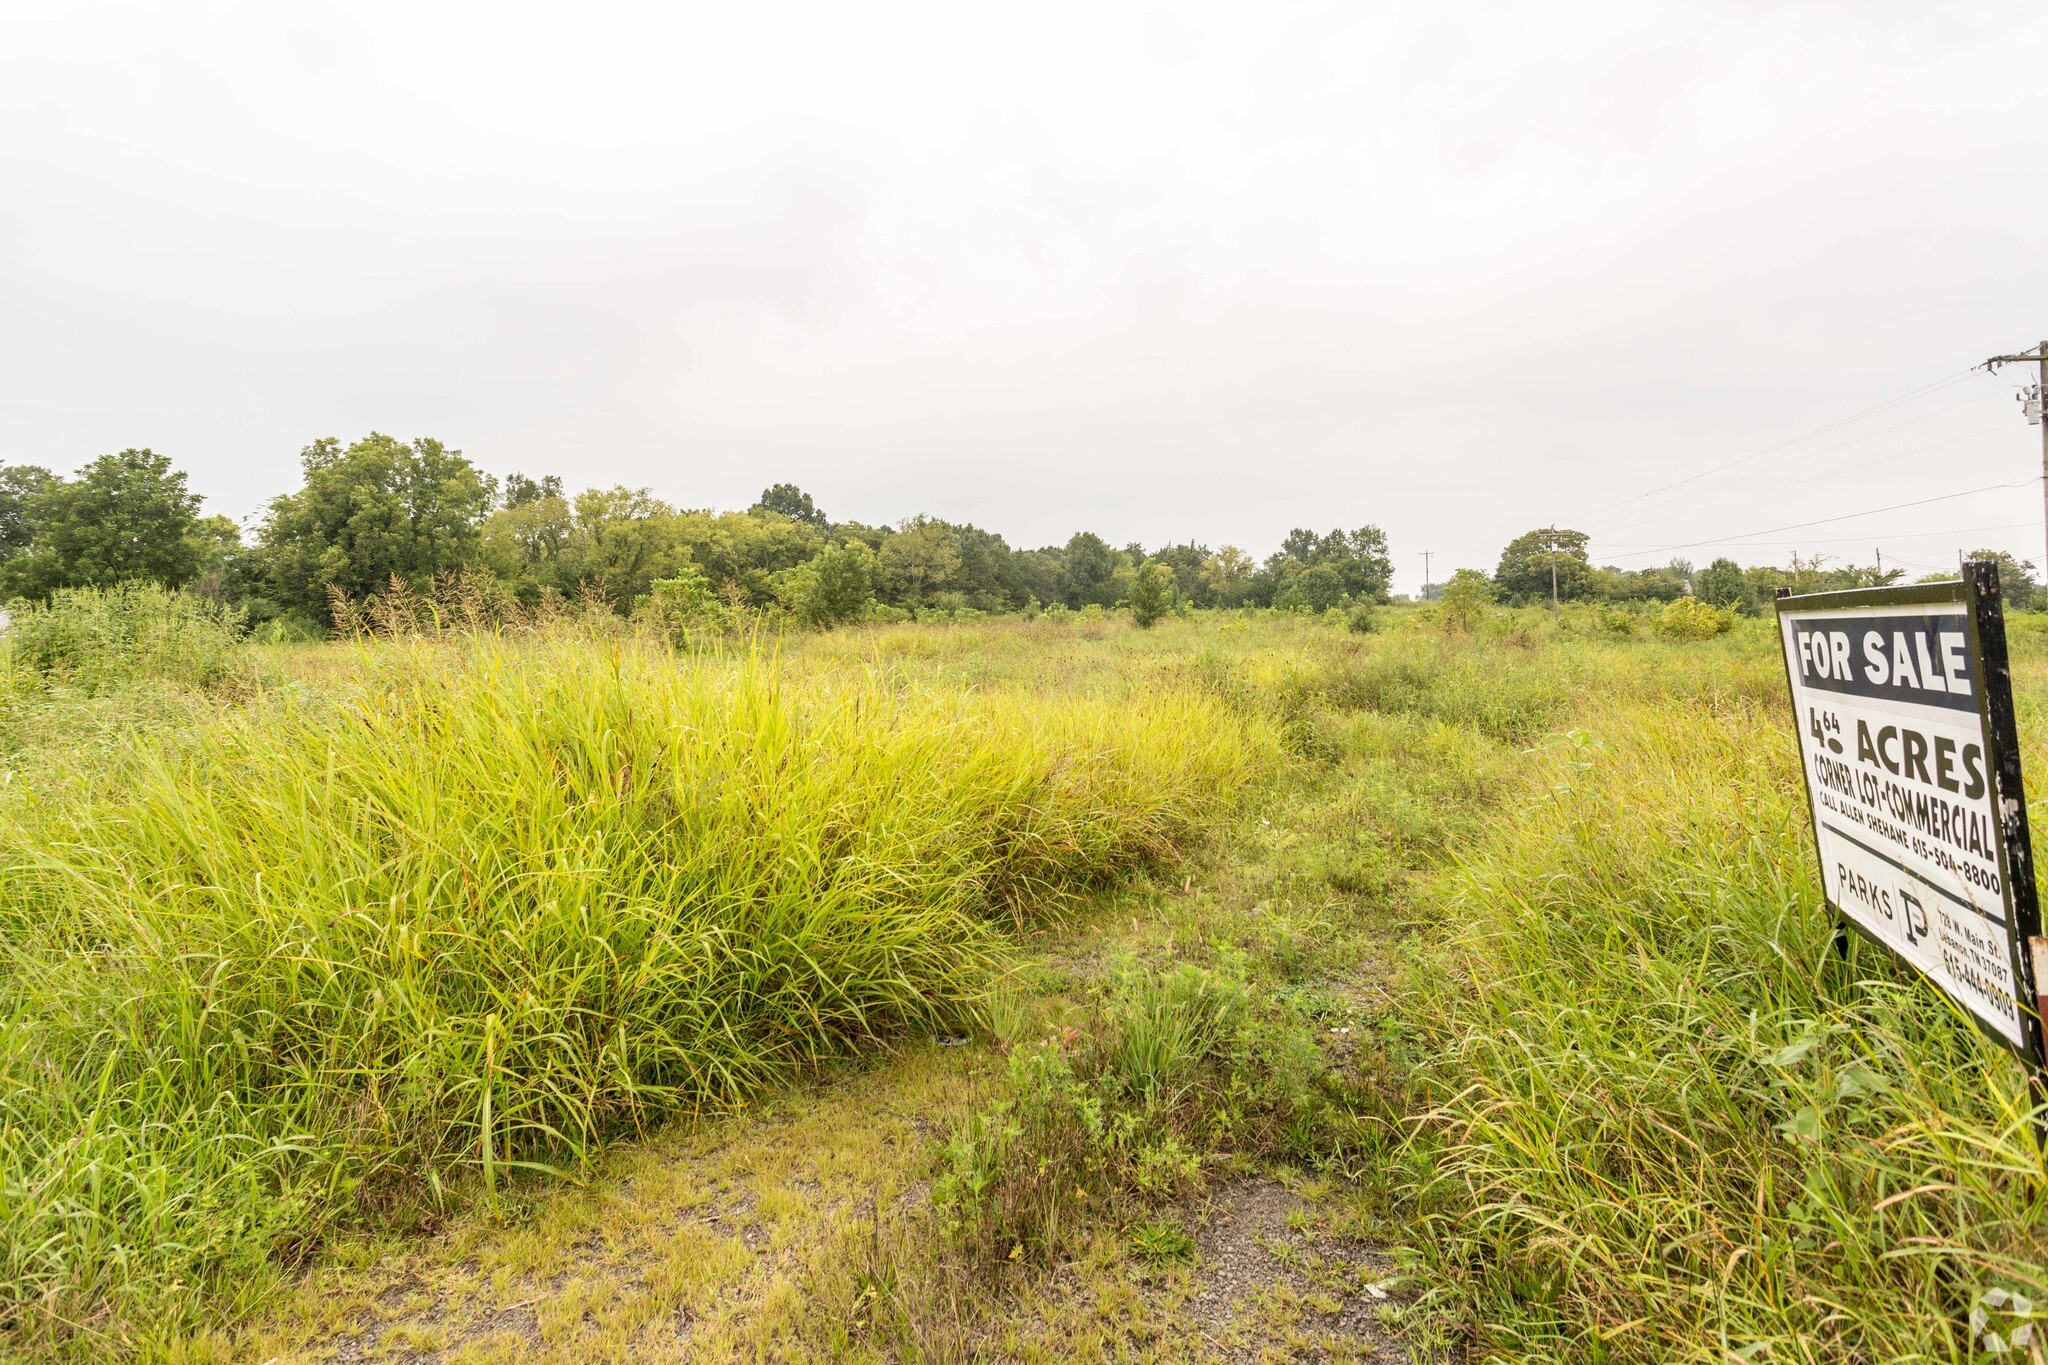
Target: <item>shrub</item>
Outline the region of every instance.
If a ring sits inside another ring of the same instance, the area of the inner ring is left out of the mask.
[[[1373,605],[1367,601],[1353,604],[1346,616],[1346,626],[1352,633],[1367,634],[1375,632],[1378,627],[1377,614]]]
[[[1439,612],[1446,627],[1454,631],[1469,631],[1477,627],[1487,616],[1495,595],[1493,584],[1482,572],[1466,568],[1457,569],[1443,589],[1439,602]]]
[[[1695,597],[1680,597],[1667,604],[1657,618],[1656,630],[1664,638],[1681,641],[1697,641],[1723,634],[1732,629],[1735,618],[1734,608],[1713,606]]]
[[[1149,629],[1173,609],[1175,580],[1170,567],[1155,559],[1143,564],[1132,577],[1129,593],[1129,601],[1135,623],[1141,628]]]
[[[1637,617],[1632,613],[1616,606],[1603,604],[1594,609],[1593,626],[1598,633],[1615,638],[1633,638],[1637,633]]]
[[[680,565],[674,576],[653,581],[649,595],[636,607],[635,620],[676,645],[684,644],[693,636],[721,633],[727,626],[732,611],[717,600],[707,579],[693,565]]]
[[[235,672],[241,659],[241,614],[205,599],[143,582],[108,588],[60,589],[41,604],[16,603],[6,640],[13,665],[36,681],[68,685],[95,696],[148,678],[198,688],[221,682]]]
[[[1049,1263],[1067,1248],[1090,1214],[1171,1199],[1201,1186],[1201,1162],[1189,1140],[1220,1105],[1228,1077],[1222,1064],[1236,1052],[1247,1023],[1250,1003],[1241,962],[1226,962],[1220,971],[1184,964],[1166,972],[1126,966],[1111,971],[1091,1034],[1072,1029],[1012,1052],[999,1097],[990,1110],[969,1119],[951,1138],[933,1196],[952,1236],[973,1259],[989,1264],[1020,1260]]]

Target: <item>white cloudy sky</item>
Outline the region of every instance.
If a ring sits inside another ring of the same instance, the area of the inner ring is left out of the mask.
[[[213,509],[243,517],[296,482],[296,451],[317,435],[436,434],[487,468],[645,485],[683,505],[745,506],[768,481],[796,480],[834,516],[884,522],[918,511],[972,520],[1032,545],[1090,527],[1118,541],[1193,538],[1265,551],[1292,525],[1383,525],[1409,588],[1423,564],[1490,566],[1505,538],[1550,520],[1594,530],[1596,557],[1636,565],[1683,553],[1779,563],[1795,549],[1938,566],[1986,542],[2040,558],[2039,435],[2016,415],[2011,382],[1962,373],[1977,360],[2048,337],[2048,11],[2035,0],[1516,4],[753,4],[82,3],[13,6],[0,34],[0,459],[69,469],[101,451],[146,443],[185,466]],[[1845,521],[1840,515],[2014,481],[2020,485]],[[1932,385],[1928,392],[1816,437],[1805,433]]]

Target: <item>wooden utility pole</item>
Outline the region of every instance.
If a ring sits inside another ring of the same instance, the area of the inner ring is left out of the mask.
[[[2038,385],[2035,398],[2037,413],[2040,417],[2043,451],[2043,484],[2044,536],[2048,536],[2048,340],[2043,340],[2036,352],[1990,357],[1983,366],[1994,373],[1999,365],[2007,363],[2033,363],[2038,365]],[[2044,558],[2042,573],[2048,576],[2048,558]],[[2048,540],[2044,540],[2044,546],[2048,546]]]
[[[1425,559],[1425,585],[1421,600],[1426,603],[1430,600],[1429,591],[1431,585],[1430,570],[1430,561],[1434,552],[1424,551],[1421,556]]]
[[[1559,598],[1557,564],[1557,537],[1556,528],[1552,526],[1549,530],[1550,564],[1550,572],[1553,597],[1553,625],[1557,626],[1559,619]]]

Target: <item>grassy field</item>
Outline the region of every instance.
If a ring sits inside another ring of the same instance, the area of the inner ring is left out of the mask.
[[[204,621],[153,634],[105,611],[11,668],[0,725],[9,770],[0,801],[0,1331],[17,1354],[95,1359],[1085,1359],[1966,1360],[1992,1330],[2015,1342],[2048,1292],[2048,1184],[2018,1069],[1930,995],[1866,952],[1837,960],[1819,900],[1773,638],[1757,623],[1703,643],[1615,637],[1613,620],[1500,613],[1467,634],[1396,610],[1369,636],[1301,616],[1203,614],[1146,631],[1095,619],[853,629],[693,654],[594,630],[266,649],[211,646]],[[2015,631],[2022,734],[2038,776],[2048,672],[2034,622]],[[1254,1241],[1268,1259],[1249,1287],[1228,1278]]]

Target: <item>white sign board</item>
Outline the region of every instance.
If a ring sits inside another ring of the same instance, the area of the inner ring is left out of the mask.
[[[1985,688],[2005,689],[2002,617],[1999,621],[1995,668],[1987,670],[1971,602],[1962,583],[1934,588],[1875,590],[1779,600],[1779,623],[1827,900],[1839,913],[1932,981],[1973,1015],[1986,1030],[2024,1057],[2039,1058],[2031,976],[2016,950],[2022,928],[2007,879],[2012,819],[2001,822],[2001,761],[2018,774],[2009,741],[1995,734]],[[2035,905],[2029,884],[2020,907],[2032,919]],[[2030,853],[2018,859],[2031,879]],[[2009,691],[2002,712],[2010,724]]]

